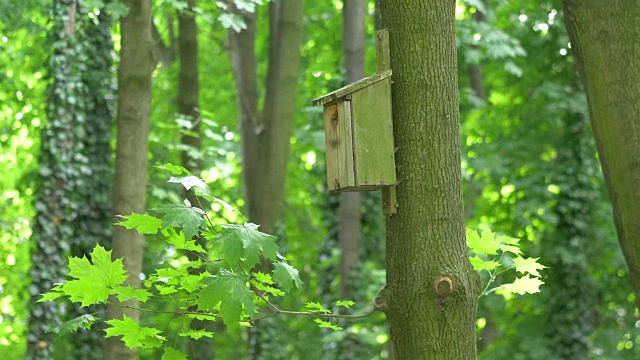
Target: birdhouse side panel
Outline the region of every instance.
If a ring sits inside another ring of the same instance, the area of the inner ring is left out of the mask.
[[[391,79],[385,79],[353,94],[352,99],[352,117],[354,137],[355,186],[363,190],[396,184],[395,157],[391,108]]]
[[[326,147],[326,160],[328,189],[331,191],[339,191],[351,187],[355,185],[353,146],[353,136],[351,124],[351,101],[338,101],[338,102],[324,106],[324,120]]]

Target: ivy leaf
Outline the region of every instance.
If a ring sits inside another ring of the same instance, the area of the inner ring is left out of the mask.
[[[164,347],[164,352],[161,358],[161,360],[188,360],[188,358],[186,354],[170,347]]]
[[[226,261],[232,266],[241,258],[245,260],[247,266],[252,267],[259,262],[261,251],[265,258],[272,260],[276,258],[277,247],[275,243],[275,237],[261,232],[257,230],[259,226],[252,223],[248,223],[243,225],[231,224],[222,225],[226,232],[219,236],[219,241],[223,243],[223,255]]]
[[[513,259],[515,266],[516,270],[521,273],[527,273],[537,277],[541,276],[538,270],[543,270],[541,269],[547,268],[536,261],[540,258],[524,258],[519,256]]]
[[[305,308],[309,311],[323,313],[331,313],[331,311],[327,309],[321,304],[317,302],[310,302],[305,305]]]
[[[497,251],[499,250],[501,244],[500,242],[494,233],[487,229],[483,230],[481,236],[474,230],[467,228],[466,232],[468,245],[473,252],[480,255],[497,255]]]
[[[130,229],[135,228],[139,234],[156,234],[162,227],[162,221],[155,217],[147,214],[143,214],[131,213],[133,214],[121,217],[125,219],[125,221],[118,222],[117,225],[125,227],[126,229]]]
[[[60,287],[61,292],[70,297],[71,301],[76,302],[80,302],[82,307],[91,305],[106,301],[112,292],[112,288],[122,285],[127,278],[127,274],[123,267],[122,259],[111,260],[111,251],[107,251],[102,247],[97,245],[91,254],[92,263],[85,257],[81,258],[71,257],[69,261],[69,276],[76,279],[67,281]]]
[[[499,292],[512,293],[516,293],[522,295],[529,293],[529,294],[540,292],[539,287],[544,284],[540,279],[536,278],[531,278],[529,274],[517,279],[512,283],[503,285]]]
[[[190,190],[192,187],[196,187],[206,192],[208,188],[207,184],[203,180],[196,176],[190,175],[191,176],[179,177],[172,177],[167,181],[170,183],[178,183],[183,185],[186,190]]]
[[[56,333],[59,335],[63,335],[76,332],[80,328],[88,329],[98,320],[90,314],[85,314],[65,322],[58,327],[46,331],[47,333],[51,332]]]
[[[122,302],[133,299],[138,301],[144,304],[152,295],[145,289],[135,289],[129,285],[125,286],[127,287],[119,286],[114,288],[113,290],[117,295],[119,301]]]
[[[145,327],[141,326],[132,319],[126,315],[123,315],[123,320],[112,319],[105,322],[112,326],[104,330],[106,333],[105,338],[121,336],[125,345],[131,349],[136,347],[147,348],[152,348],[161,346],[164,339],[158,335],[161,331],[155,328]]]
[[[193,330],[195,329],[188,329],[190,330],[183,331],[178,334],[179,336],[188,337],[189,337],[195,340],[198,340],[203,337],[212,338],[213,338],[213,332],[210,332],[203,329]]]
[[[163,205],[153,209],[159,213],[163,213],[164,215],[162,219],[164,227],[181,226],[184,233],[185,238],[190,240],[197,234],[200,227],[204,222],[204,211],[196,207],[192,207],[190,203],[186,199],[184,204],[173,204]]]
[[[291,281],[295,284],[296,288],[301,289],[303,284],[299,276],[298,272],[295,268],[283,261],[278,261],[274,264],[273,279],[279,282],[281,287],[287,291],[291,290],[292,286]]]
[[[355,303],[355,302],[348,300],[340,300],[335,303],[336,306],[341,307],[349,308],[356,304]]]
[[[344,329],[328,321],[324,321],[324,320],[317,318],[313,321],[321,328],[327,328],[331,329],[335,331],[340,331]]]
[[[253,301],[252,293],[247,286],[247,281],[249,281],[249,275],[242,274],[238,275],[224,269],[221,269],[219,276],[210,277],[208,283],[204,289],[200,292],[198,302],[198,309],[206,311],[213,311],[219,304],[219,313],[226,325],[230,327],[237,327],[243,316],[243,306],[247,315],[251,315],[255,312],[256,307]]]

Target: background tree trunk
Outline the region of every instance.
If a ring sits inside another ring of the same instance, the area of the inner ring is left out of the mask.
[[[455,37],[455,1],[402,0],[381,0],[382,24],[389,29],[391,62],[393,73],[393,103],[394,135],[397,147],[396,162],[399,183],[397,189],[398,213],[387,219],[387,285],[378,298],[377,304],[388,316],[395,357],[399,359],[476,359],[475,320],[479,281],[468,259],[468,249],[466,244],[461,185],[457,72]]]
[[[337,215],[339,226],[338,238],[341,251],[340,267],[341,283],[341,295],[343,299],[351,299],[351,285],[349,281],[351,272],[359,257],[360,249],[361,215],[361,194],[357,192],[342,192],[340,196],[340,204],[337,210]],[[361,0],[345,0],[343,8],[343,49],[347,83],[352,83],[363,78],[364,72],[365,3]]]
[[[640,164],[640,64],[637,50],[640,46],[640,24],[638,20],[640,12],[637,1],[632,0],[602,1],[593,0],[587,1],[563,0],[565,21],[580,74],[586,91],[595,139],[606,183],[613,207],[614,219],[619,240],[629,268],[630,277],[636,293],[636,302],[640,307],[640,206]]]
[[[247,214],[250,221],[260,225],[260,230],[267,233],[273,233],[284,204],[285,183],[291,133],[295,118],[297,82],[300,65],[300,47],[302,42],[303,12],[303,0],[277,0],[269,4],[269,23],[270,29],[268,67],[266,82],[266,92],[262,111],[258,112],[258,98],[256,72],[255,39],[255,14],[242,14],[248,27],[239,33],[230,31],[231,56],[239,102],[239,114],[242,137],[242,162]],[[249,330],[249,358],[254,359],[260,358],[261,346],[258,336],[258,325]]]
[[[145,212],[147,164],[147,152],[151,95],[151,76],[156,64],[154,59],[151,32],[151,0],[128,0],[123,2],[129,8],[129,12],[121,21],[121,54],[118,75],[118,128],[114,192],[113,198],[115,215],[127,215],[132,212],[141,213]],[[144,237],[133,230],[128,230],[123,227],[115,226],[113,232],[113,258],[124,258],[124,265],[130,275],[126,283],[135,288],[140,286],[140,275],[142,268],[144,244]],[[119,338],[108,338],[105,345],[105,360],[132,360],[137,358],[137,350],[128,349]],[[137,309],[124,308],[119,304],[109,304],[107,314],[109,319],[122,319],[124,314],[139,322],[140,313]],[[130,302],[126,304],[135,308],[136,303]]]

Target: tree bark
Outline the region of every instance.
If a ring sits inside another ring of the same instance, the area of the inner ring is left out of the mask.
[[[640,308],[640,206],[640,159],[640,63],[637,58],[640,47],[640,8],[635,0],[598,1],[594,0],[563,0],[565,21],[580,74],[586,91],[594,135],[608,191],[613,207],[614,220],[619,240],[629,268],[630,278],[636,293],[637,304]]]
[[[354,266],[358,261],[360,249],[361,215],[361,194],[357,192],[345,192],[340,194],[340,204],[337,210],[337,214],[339,230],[338,236],[341,253],[340,264],[341,286],[341,295],[343,299],[350,299],[352,295],[352,285],[349,280]],[[347,82],[352,83],[364,78],[364,52],[365,22],[365,3],[361,0],[345,0],[343,8],[343,47]]]
[[[115,215],[127,215],[132,212],[141,213],[145,212],[147,164],[147,152],[151,96],[152,73],[156,64],[153,52],[153,43],[151,33],[151,0],[128,0],[123,2],[129,9],[128,14],[121,19],[121,54],[118,75],[118,127],[115,176],[113,202]],[[129,274],[127,284],[135,288],[140,287],[140,275],[142,268],[144,244],[144,237],[133,230],[128,230],[119,226],[114,226],[113,237],[113,258],[124,258],[124,266]],[[122,341],[116,338],[109,338],[105,345],[105,360],[132,360],[137,358],[137,350],[128,349]],[[140,310],[130,308],[124,308],[119,304],[109,303],[107,315],[109,319],[122,319],[124,314],[139,322]],[[135,302],[128,302],[127,306],[136,307]]]
[[[277,0],[269,4],[269,26],[270,30],[268,66],[264,104],[262,111],[258,111],[258,99],[256,72],[255,39],[255,14],[242,14],[248,27],[239,33],[230,32],[231,57],[239,103],[239,115],[242,138],[242,151],[243,177],[247,211],[250,221],[260,225],[262,232],[272,233],[283,209],[287,166],[291,133],[295,118],[297,82],[300,64],[300,47],[302,42],[303,12],[303,0]],[[249,331],[249,359],[260,358],[261,345],[257,335],[259,327],[255,326]]]
[[[398,212],[387,219],[387,284],[375,303],[387,316],[396,359],[476,359],[475,319],[480,280],[468,261],[468,249],[466,244],[461,184],[456,48],[455,43],[455,1],[439,0],[381,0],[382,23],[389,29],[390,39],[391,67],[393,71],[392,99],[394,123],[394,135],[397,147],[396,164],[399,183],[397,187]]]

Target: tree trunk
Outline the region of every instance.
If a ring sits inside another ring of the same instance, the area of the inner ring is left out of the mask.
[[[182,144],[186,146],[182,153],[182,163],[185,168],[198,176],[202,169],[202,159],[199,155],[202,149],[201,134],[201,127],[199,107],[199,86],[197,24],[193,10],[196,6],[197,0],[188,0],[186,11],[179,13],[178,18],[179,33],[178,38],[178,45],[180,62],[177,99],[177,106],[178,116],[190,124],[186,133],[182,134],[181,139]],[[212,339],[205,337],[197,340],[191,340],[188,349],[190,359],[208,360],[214,358],[214,343]],[[208,329],[210,322],[193,319],[191,325],[193,329]],[[185,191],[184,195],[192,204],[197,205],[197,200],[191,192]],[[192,261],[199,259],[198,255],[192,252],[187,252],[187,257]],[[196,241],[204,248],[206,248],[206,240],[199,235]],[[190,269],[190,273],[195,274],[201,273],[203,269]]]
[[[127,215],[132,212],[145,213],[147,162],[147,153],[149,122],[151,101],[151,75],[156,64],[153,54],[153,43],[151,35],[151,0],[128,0],[123,2],[129,8],[129,12],[121,21],[121,54],[118,75],[118,127],[115,176],[113,202],[115,215]],[[115,225],[113,233],[113,258],[124,258],[124,265],[129,274],[127,284],[135,288],[140,287],[140,275],[142,268],[144,244],[144,237],[133,230],[129,230]],[[105,360],[132,360],[137,358],[137,350],[128,349],[122,341],[116,338],[109,338],[105,346]],[[141,314],[138,309],[124,308],[119,304],[109,304],[107,315],[109,319],[122,319],[124,314],[138,322]],[[135,302],[126,302],[127,306],[136,307]]]
[[[342,192],[340,196],[340,204],[337,210],[337,217],[339,229],[338,236],[341,253],[340,265],[341,285],[341,295],[343,299],[351,299],[352,285],[349,280],[351,272],[359,257],[360,249],[361,215],[361,194],[357,192]],[[349,84],[364,78],[365,3],[361,0],[345,0],[343,10],[343,46],[345,59],[346,79]]]
[[[636,301],[640,307],[640,206],[640,163],[640,67],[637,50],[640,46],[639,4],[634,0],[599,1],[595,0],[563,0],[565,21],[580,74],[586,91],[595,139],[606,183],[613,207],[614,220],[619,240],[629,268],[630,278],[636,293]]]
[[[457,71],[455,39],[455,1],[438,0],[381,0],[382,23],[389,29],[391,62],[393,73],[392,101],[394,122],[394,135],[397,147],[396,160],[398,180],[397,192],[398,212],[387,219],[387,283],[376,303],[387,315],[396,358],[417,360],[422,359],[476,359],[475,319],[480,280],[468,261],[468,249],[466,244],[461,185]]]
[[[247,211],[250,221],[260,225],[262,232],[272,233],[283,209],[287,163],[289,158],[289,146],[292,129],[295,118],[297,82],[300,64],[300,47],[302,42],[303,12],[303,0],[277,0],[269,4],[269,24],[270,28],[268,69],[266,83],[266,93],[262,112],[258,111],[258,98],[256,73],[255,40],[255,14],[242,14],[248,27],[240,33],[230,32],[231,57],[239,103],[239,113],[242,138],[242,152],[243,176]],[[254,360],[260,357],[261,345],[257,336],[258,325],[250,329],[249,340],[249,357]]]

